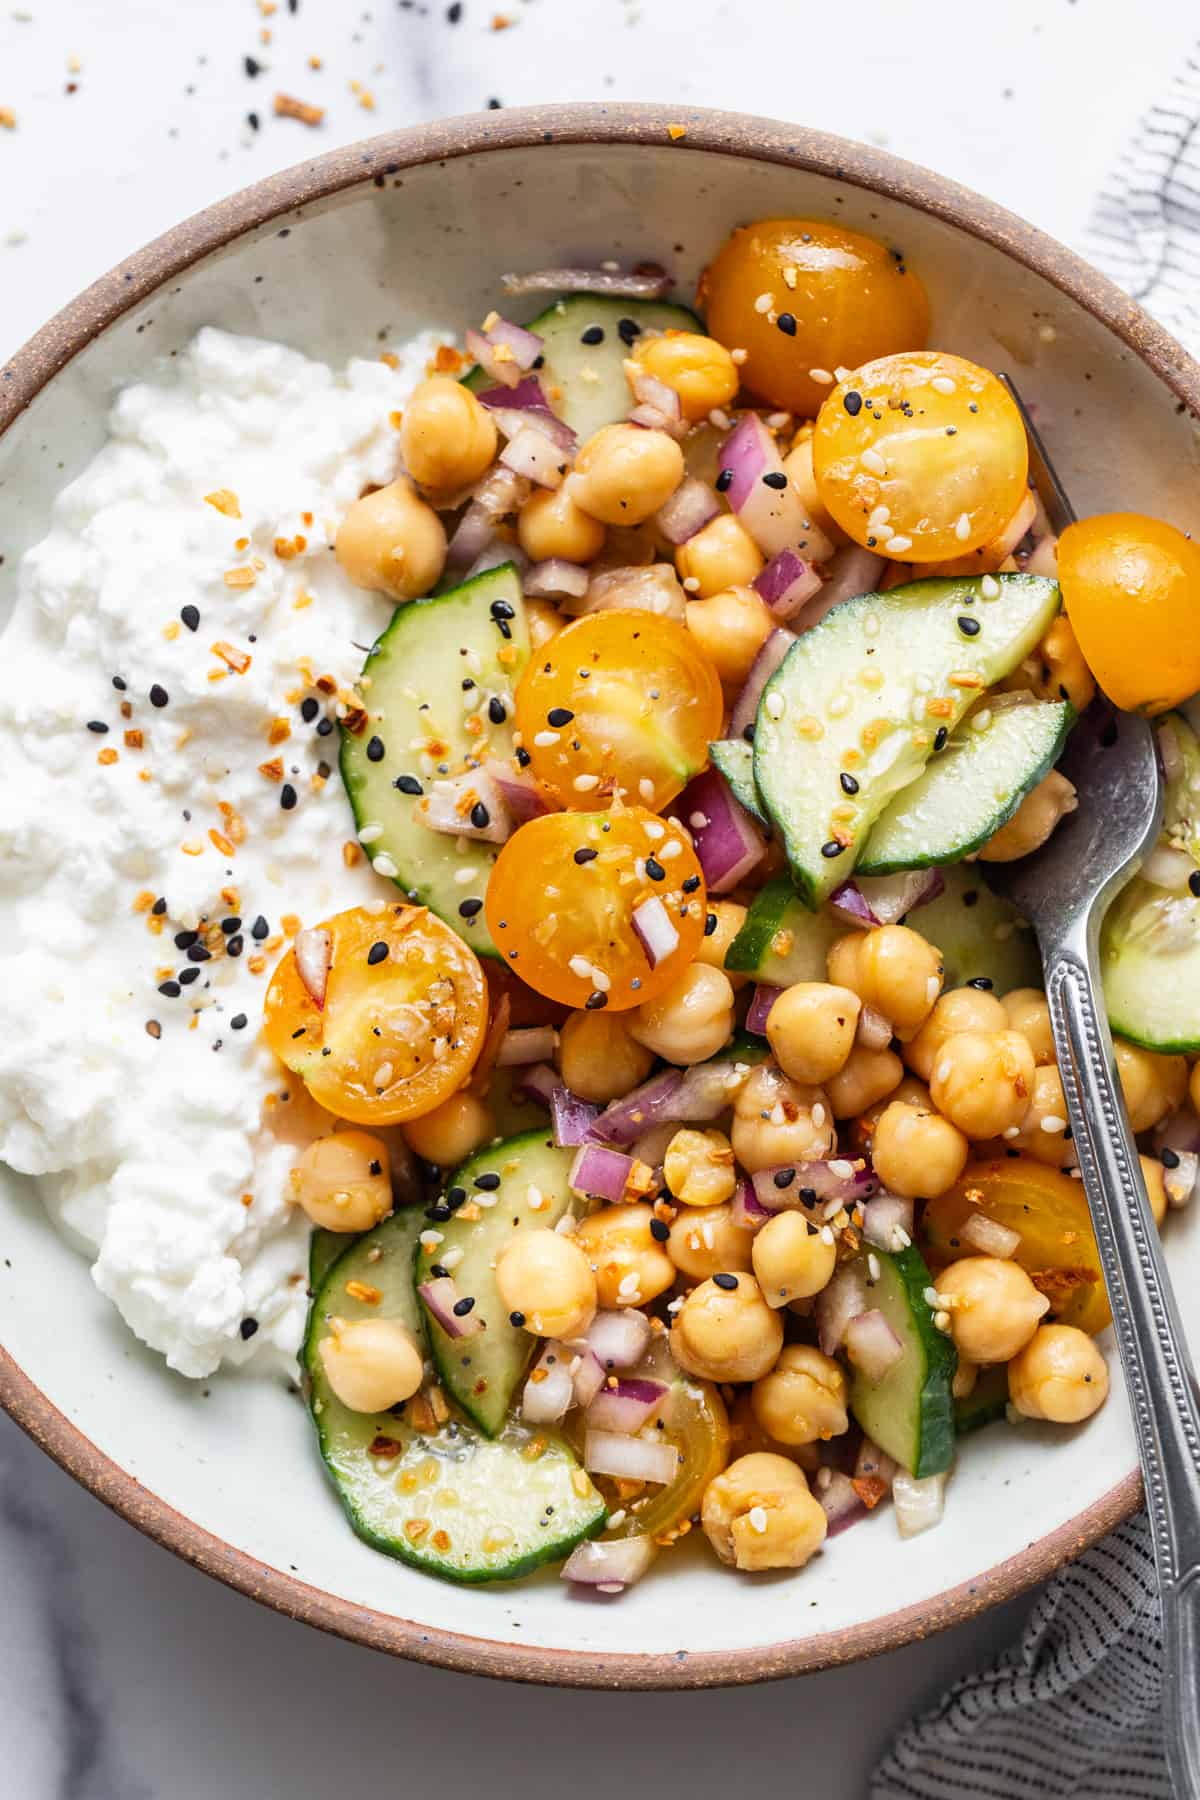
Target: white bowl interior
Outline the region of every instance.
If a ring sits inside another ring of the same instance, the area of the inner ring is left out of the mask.
[[[19,553],[45,532],[52,496],[100,447],[110,398],[209,323],[277,339],[334,362],[433,323],[460,329],[495,301],[502,270],[610,256],[658,258],[676,270],[686,293],[707,256],[733,224],[777,213],[837,219],[898,244],[932,291],[936,343],[1014,373],[1036,413],[1079,511],[1140,508],[1200,530],[1194,430],[1157,377],[1084,309],[1002,252],[915,209],[818,175],[723,154],[611,145],[500,150],[405,171],[289,217],[193,267],[106,331],[57,376],[0,442],[0,618],[10,608]],[[510,1643],[588,1653],[720,1652],[766,1646],[876,1619],[973,1579],[1098,1501],[1135,1465],[1127,1408],[1116,1369],[1111,1403],[1082,1431],[993,1429],[964,1445],[941,1530],[902,1546],[888,1516],[861,1527],[798,1575],[736,1578],[687,1551],[615,1605],[574,1600],[552,1574],[511,1589],[458,1589],[435,1582],[367,1549],[351,1535],[318,1462],[300,1400],[283,1382],[225,1377],[194,1385],[174,1376],[130,1338],[76,1256],[55,1235],[28,1185],[0,1171],[0,1334],[5,1348],[50,1401],[120,1468],[198,1525],[260,1562],[355,1604],[431,1627]],[[1185,1213],[1170,1218],[1171,1260],[1189,1326],[1200,1318],[1200,1225]]]

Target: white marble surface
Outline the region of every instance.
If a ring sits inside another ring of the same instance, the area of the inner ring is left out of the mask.
[[[540,0],[464,0],[456,23],[445,0],[266,0],[24,0],[0,0],[0,104],[17,112],[17,130],[0,132],[0,353],[11,349],[88,280],[178,217],[271,170],[382,127],[478,108],[493,96],[507,105],[550,99],[665,98],[787,116],[886,146],[973,184],[1069,241],[1139,108],[1189,47],[1195,15],[1187,0],[1142,0],[1134,23],[1126,0],[1011,0],[979,9],[954,0],[861,0],[853,12],[802,0]],[[548,1800],[567,1781],[582,1800],[634,1781],[652,1791],[717,1797],[731,1787],[797,1782],[834,1800],[864,1793],[867,1771],[887,1736],[914,1707],[1018,1629],[1025,1603],[867,1666],[755,1690],[672,1696],[559,1694],[487,1683],[392,1662],[285,1622],[184,1567],[105,1512],[0,1420],[0,1715],[5,1721],[0,1790],[7,1800],[241,1800],[433,1786],[450,1800],[490,1789]],[[329,109],[316,132],[270,114],[277,88]]]

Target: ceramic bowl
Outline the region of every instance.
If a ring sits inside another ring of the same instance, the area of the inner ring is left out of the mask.
[[[8,611],[21,552],[45,533],[53,496],[100,447],[113,390],[140,377],[206,323],[277,339],[334,362],[430,323],[462,329],[492,305],[502,271],[607,258],[655,258],[675,270],[683,295],[733,225],[776,213],[836,220],[900,246],[932,294],[935,343],[1016,375],[1081,513],[1118,506],[1158,513],[1200,530],[1196,435],[1200,369],[1133,304],[1060,246],[975,195],[881,153],[780,123],[646,106],[578,106],[487,114],[389,135],[327,155],[262,183],[179,226],[76,299],[0,372],[0,608]],[[578,1599],[551,1573],[518,1587],[452,1588],[371,1551],[352,1536],[320,1467],[299,1398],[285,1382],[231,1377],[193,1384],[171,1375],[130,1337],[73,1252],[54,1234],[29,1186],[6,1174],[0,1205],[0,1400],[25,1429],[87,1488],[176,1554],[283,1612],[370,1645],[463,1670],[558,1683],[655,1687],[741,1682],[799,1672],[893,1648],[1019,1592],[1109,1529],[1136,1505],[1140,1487],[1120,1378],[1108,1406],[1082,1430],[994,1429],[964,1443],[941,1528],[904,1545],[884,1512],[797,1574],[735,1577],[686,1545],[619,1602]],[[1189,1323],[1200,1321],[1200,1220],[1172,1216],[1170,1254]]]

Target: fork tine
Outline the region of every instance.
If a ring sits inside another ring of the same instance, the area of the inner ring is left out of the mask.
[[[1051,462],[1042,439],[1012,378],[1005,372],[1000,377],[1018,408],[1028,436],[1030,451],[1030,473],[1055,534],[1060,535],[1076,518],[1076,513]]]

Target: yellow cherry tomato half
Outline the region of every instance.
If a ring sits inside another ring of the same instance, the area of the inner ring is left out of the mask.
[[[639,610],[614,609],[586,616],[561,630],[527,665],[516,692],[516,720],[521,745],[531,760],[531,772],[565,807],[591,810],[615,795],[660,810],[708,761],[708,743],[720,733],[724,707],[719,677],[687,628],[677,621]]]
[[[267,1041],[285,1066],[300,1075],[313,1098],[335,1115],[362,1124],[386,1124],[422,1116],[453,1094],[467,1078],[482,1047],[487,1023],[487,989],[479,960],[455,932],[424,908],[394,903],[377,912],[355,907],[328,919],[301,943],[309,980],[304,979],[294,946],[276,968],[266,995],[264,1024]],[[328,964],[320,1003],[322,947],[327,941]]]
[[[569,1006],[626,1010],[653,998],[676,981],[695,958],[704,936],[707,910],[705,885],[691,841],[679,825],[639,807],[616,807],[606,814],[554,813],[527,822],[507,841],[491,873],[486,899],[488,927],[508,966],[535,990]]]
[[[870,238],[834,225],[811,220],[767,219],[734,231],[702,276],[698,295],[711,335],[730,348],[747,352],[741,370],[744,387],[771,405],[810,418],[816,414],[839,367],[852,368],[895,351],[920,349],[927,340],[930,316],[925,288],[899,255]]]
[[[1066,610],[1084,658],[1104,691],[1118,707],[1153,715],[1179,704],[1200,688],[1200,547],[1169,523],[1129,512],[1090,517],[1069,526],[1057,542],[1058,574]]]
[[[991,372],[949,353],[932,351],[888,356],[861,367],[834,389],[820,409],[813,436],[813,466],[819,497],[840,527],[859,544],[904,562],[926,563],[964,555],[994,539],[1013,517],[1027,490],[1028,444],[1020,414],[1004,386]]]
[[[1053,1318],[1095,1335],[1112,1320],[1087,1201],[1080,1182],[1059,1170],[1023,1156],[969,1165],[957,1185],[924,1206],[918,1233],[931,1267],[937,1272],[961,1257],[982,1254],[962,1233],[963,1226],[977,1213],[1018,1233],[1019,1242],[1011,1255],[1050,1302]]]

